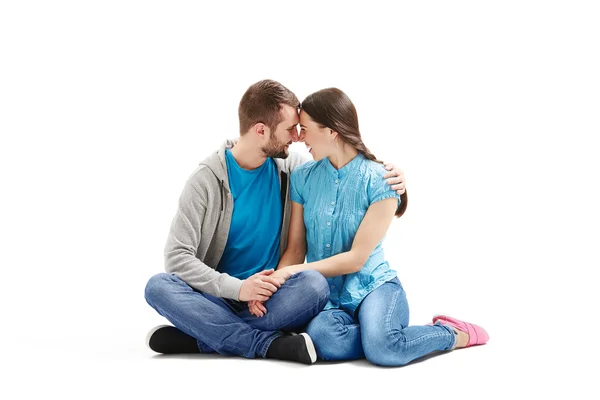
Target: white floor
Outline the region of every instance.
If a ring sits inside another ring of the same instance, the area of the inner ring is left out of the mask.
[[[290,399],[354,397],[431,398],[471,399],[494,398],[540,398],[551,395],[581,399],[594,397],[591,384],[593,367],[587,368],[562,349],[549,350],[535,344],[532,337],[517,338],[510,327],[496,323],[488,326],[492,338],[487,345],[433,355],[399,368],[376,367],[364,360],[335,363],[318,362],[312,366],[262,359],[249,360],[235,357],[228,358],[215,355],[164,356],[155,354],[144,346],[145,331],[139,325],[129,331],[127,325],[84,336],[62,336],[67,332],[49,332],[45,339],[19,334],[8,336],[14,341],[2,351],[3,376],[0,397],[4,399],[58,398],[77,399],[135,398],[148,399],[203,398],[245,399],[281,398]]]

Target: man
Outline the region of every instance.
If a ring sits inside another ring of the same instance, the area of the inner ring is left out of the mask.
[[[299,154],[289,153],[289,146],[298,139],[297,125],[299,101],[294,94],[278,82],[264,79],[249,87],[239,104],[240,138],[235,142],[227,141],[216,153],[204,160],[188,180],[180,197],[178,210],[173,220],[165,251],[165,273],[154,275],[147,284],[145,294],[147,302],[175,326],[158,326],[148,333],[147,344],[153,350],[163,354],[217,352],[223,355],[236,355],[248,358],[261,357],[293,361],[311,364],[316,360],[316,353],[310,337],[305,333],[295,335],[326,305],[330,289],[324,277],[315,271],[304,271],[286,278],[275,278],[271,276],[286,248],[291,208],[289,193],[289,176],[294,168],[306,161]],[[250,313],[247,303],[253,300],[262,301],[267,312],[259,318]],[[383,177],[394,176],[392,189],[404,193],[403,173],[395,170]]]

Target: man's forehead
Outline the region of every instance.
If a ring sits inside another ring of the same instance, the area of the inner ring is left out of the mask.
[[[282,107],[280,112],[283,118],[284,119],[280,122],[280,126],[284,126],[286,129],[294,126],[299,123],[299,118],[298,114],[297,109],[288,105]]]

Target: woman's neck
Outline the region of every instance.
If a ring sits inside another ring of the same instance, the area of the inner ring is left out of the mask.
[[[333,167],[339,170],[349,163],[353,159],[358,155],[358,151],[353,147],[345,144],[341,147],[338,147],[335,153],[329,156],[328,155],[329,160]]]

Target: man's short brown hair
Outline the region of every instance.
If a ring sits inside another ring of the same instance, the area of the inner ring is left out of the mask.
[[[283,118],[280,112],[283,105],[288,105],[294,107],[299,107],[299,102],[295,94],[278,82],[266,79],[258,82],[250,86],[241,99],[238,110],[240,125],[240,134],[245,134],[251,127],[257,123],[263,123],[273,131],[282,120]]]

